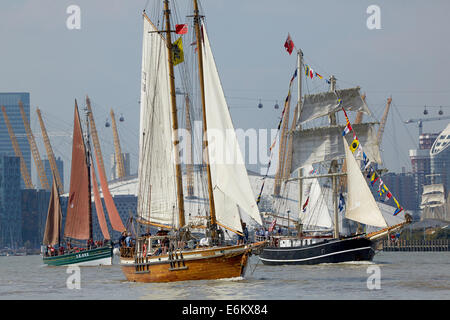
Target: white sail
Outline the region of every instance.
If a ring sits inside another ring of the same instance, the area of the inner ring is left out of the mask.
[[[308,201],[304,209],[300,214],[300,218],[304,226],[314,226],[318,227],[331,228],[333,224],[329,211],[327,204],[327,200],[324,195],[320,186],[318,179],[303,179],[303,202],[302,207]],[[311,166],[309,166],[304,169],[304,172],[311,172],[314,168]],[[311,174],[307,174],[308,177]]]
[[[387,224],[360,170],[360,167],[352,153],[344,136],[343,139],[345,149],[347,168],[347,175],[348,195],[347,199],[345,217],[352,220],[365,224],[378,227],[387,227]]]
[[[211,49],[205,28],[202,25],[203,37],[203,53],[204,75],[206,102],[206,113],[207,127],[208,149],[211,171],[217,221],[222,224],[234,230],[241,231],[240,216],[236,215],[237,205],[259,224],[262,225],[260,214],[251,187],[241,152],[238,143],[235,132]]]
[[[341,106],[345,107],[346,110],[356,111],[360,111],[370,115],[370,111],[359,93],[360,87],[345,89],[332,92],[324,92],[316,94],[306,95],[305,94],[300,116],[299,123],[303,123],[314,119],[332,114],[340,110]],[[339,99],[341,99],[339,103]]]
[[[321,127],[317,128],[293,131],[293,151],[291,173],[299,168],[316,163],[337,159],[345,157],[344,145],[339,137],[342,137],[342,132],[345,126],[337,126]],[[372,162],[381,163],[381,158],[375,128],[375,123],[362,123],[353,125],[353,129],[356,133],[361,144],[364,145],[364,151],[367,156]]]
[[[170,88],[168,66],[168,54],[165,40],[157,31],[154,25],[144,16],[142,60],[140,117],[139,164],[138,174],[139,178],[138,209],[138,216],[143,219],[154,223],[178,226],[178,207],[177,200],[172,126],[170,96]]]
[[[436,193],[444,193],[444,188],[443,184],[432,184],[430,185],[424,185],[423,188],[423,195],[427,194]]]

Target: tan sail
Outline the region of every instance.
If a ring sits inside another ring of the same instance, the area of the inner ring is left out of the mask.
[[[118,212],[111,194],[109,190],[108,184],[103,170],[99,170],[100,183],[103,196],[111,225],[114,230],[121,232],[125,231],[125,228]],[[96,155],[96,160],[97,166],[99,169],[99,159]]]
[[[53,182],[49,204],[47,216],[46,225],[44,233],[43,242],[44,245],[52,245],[59,244],[60,238],[60,230],[62,218],[61,207],[59,197],[58,187],[54,176],[53,178]]]
[[[108,229],[105,217],[101,200],[97,181],[96,177],[95,172],[92,167],[91,173],[93,189],[95,206],[98,219],[101,230],[104,237],[104,239],[111,239]]]
[[[75,100],[74,122],[73,137],[72,155],[69,198],[68,202],[64,236],[81,240],[90,238],[90,213],[89,211],[91,199],[89,189],[89,178],[85,145],[84,143],[77,103]]]

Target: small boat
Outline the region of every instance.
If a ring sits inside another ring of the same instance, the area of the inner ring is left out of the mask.
[[[97,188],[97,184],[93,170],[89,139],[88,117],[87,122],[86,135],[83,135],[77,103],[75,100],[74,122],[72,154],[70,188],[66,219],[64,229],[65,247],[61,238],[62,217],[58,186],[54,175],[43,241],[42,254],[44,264],[51,266],[69,266],[73,265],[84,266],[111,265],[113,258],[113,247],[107,229],[103,210],[99,210],[98,206],[100,199]],[[94,185],[94,195],[99,222],[104,236],[103,240],[94,241],[92,231],[92,219],[91,192]]]
[[[191,280],[203,280],[244,277],[250,254],[266,243],[263,241],[252,243],[226,243],[223,230],[241,235],[245,232],[241,212],[245,213],[258,224],[262,222],[241,154],[215,63],[205,27],[199,14],[197,1],[194,0],[194,25],[199,73],[203,135],[206,139],[203,155],[206,159],[203,167],[207,197],[205,207],[208,211],[202,225],[193,225],[185,209],[185,201],[179,157],[179,141],[174,70],[174,64],[182,63],[182,36],[172,43],[169,2],[165,0],[164,5],[165,29],[158,29],[144,11],[143,18],[144,22],[141,83],[140,151],[139,164],[138,223],[143,226],[154,226],[166,231],[166,235],[144,236],[137,239],[134,247],[121,247],[120,262],[126,280],[140,282],[169,282]],[[236,160],[225,164],[217,153],[223,146],[225,155],[232,154]],[[203,230],[204,236],[199,242],[192,235],[196,228]],[[213,133],[216,133],[215,148],[207,147]],[[188,190],[188,199],[196,199]],[[220,136],[228,140],[218,142]]]
[[[295,229],[287,235],[272,235],[268,245],[262,249],[259,259],[267,265],[336,263],[354,261],[371,261],[377,251],[378,244],[376,239],[401,228],[412,221],[411,216],[405,212],[383,182],[377,167],[381,162],[379,151],[379,139],[374,130],[376,123],[368,122],[362,123],[362,115],[370,112],[358,87],[336,90],[336,79],[333,75],[327,80],[329,91],[306,95],[302,99],[301,90],[301,80],[303,72],[311,79],[316,76],[323,79],[308,66],[303,64],[303,51],[297,50],[297,67],[291,82],[284,113],[283,126],[287,130],[282,135],[280,141],[288,144],[288,149],[281,144],[279,169],[275,180],[274,201],[280,203],[286,202],[285,198],[280,194],[280,190],[287,190],[290,184],[298,181],[298,218],[294,219]],[[396,223],[389,225],[383,215],[362,173],[369,179],[372,186],[378,187],[380,201],[392,200],[397,208],[391,206],[394,216],[403,211]],[[296,75],[298,80],[298,99],[291,130],[287,132],[291,85]],[[343,220],[358,224],[358,230],[349,234],[343,234],[340,225]],[[347,112],[356,112],[358,121],[352,125],[348,119]],[[337,114],[341,110],[345,116],[346,124],[339,124]],[[361,230],[363,225],[375,228],[376,231],[368,233]],[[328,183],[321,185],[318,179],[331,179]],[[283,205],[276,205],[273,207],[282,212]],[[294,178],[290,175],[295,172],[299,175]],[[276,219],[269,229],[273,229]],[[326,197],[324,190],[329,190]],[[274,216],[281,216],[277,211]],[[278,220],[287,221],[282,217]],[[326,120],[328,125],[322,125]]]

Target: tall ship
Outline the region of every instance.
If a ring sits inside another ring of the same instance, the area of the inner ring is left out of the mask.
[[[77,102],[75,102],[73,136],[71,171],[67,211],[64,228],[62,228],[62,215],[58,182],[53,171],[53,183],[43,240],[43,263],[50,266],[67,266],[71,265],[86,266],[111,265],[113,260],[113,246],[103,210],[94,167],[90,144],[90,132],[94,125],[88,97],[87,99],[86,114],[86,126],[84,134],[83,132]],[[108,198],[109,192],[104,173],[100,172],[101,184],[113,228],[117,231],[126,231],[111,199]],[[103,238],[94,241],[92,223],[93,219],[92,210],[92,196],[94,199],[97,215]],[[99,151],[97,147],[96,161],[99,165]],[[111,204],[115,210],[111,210]]]
[[[284,128],[287,124],[291,89],[295,76],[298,82],[298,99],[294,114],[293,124],[286,136],[281,136],[280,146],[279,165],[274,185],[273,207],[270,242],[262,251],[259,258],[266,265],[335,263],[353,261],[372,261],[377,249],[377,240],[389,233],[399,229],[411,221],[410,215],[406,213],[381,179],[379,141],[375,129],[376,122],[362,122],[362,115],[371,114],[358,87],[337,89],[335,76],[325,78],[303,62],[303,52],[298,49],[296,70],[290,82],[289,92],[282,118]],[[330,85],[328,91],[302,96],[302,73],[308,78],[316,77],[325,81]],[[298,207],[294,212],[286,208],[286,193],[294,183],[298,189]],[[275,232],[277,224],[288,229],[287,235]],[[345,224],[352,231],[345,234],[339,227]],[[382,212],[392,210],[389,214],[395,219],[386,219]],[[293,44],[289,36],[286,46],[292,51]],[[347,111],[350,116],[356,113],[355,123],[351,124]],[[339,114],[345,123],[339,124]],[[395,206],[387,205],[390,200]],[[374,194],[380,199],[375,201]],[[288,210],[289,217],[285,218]]]
[[[193,0],[193,20],[194,40],[189,40],[195,48],[196,72],[198,76],[198,91],[202,128],[202,146],[198,152],[204,161],[200,172],[205,178],[206,199],[204,220],[196,224],[187,201],[196,198],[192,193],[192,185],[188,183],[186,196],[182,176],[182,164],[180,160],[180,132],[178,122],[179,111],[176,98],[175,65],[179,72],[190,68],[184,56],[183,42],[190,35],[187,24],[176,24],[174,29],[172,21],[174,17],[183,16],[165,0],[162,17],[152,9],[152,20],[144,10],[140,113],[140,126],[137,222],[140,228],[159,228],[156,233],[139,236],[131,247],[122,247],[120,251],[120,262],[123,273],[129,281],[144,282],[168,282],[243,277],[245,273],[249,256],[266,242],[250,243],[245,241],[231,242],[224,236],[230,232],[242,239],[247,231],[242,221],[247,217],[257,224],[263,224],[251,187],[223,91],[204,22],[200,14],[197,0]],[[187,92],[186,77],[180,76],[179,83]],[[193,168],[186,164],[187,177]],[[183,115],[189,120],[187,105]],[[231,157],[224,161],[224,156]]]

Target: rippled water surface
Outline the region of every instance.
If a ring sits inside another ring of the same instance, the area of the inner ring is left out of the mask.
[[[100,300],[104,299],[121,300],[156,299],[185,300],[231,300],[344,299],[450,299],[450,252],[381,252],[376,255],[373,262],[329,264],[310,266],[266,266],[259,262],[257,255],[251,257],[245,278],[204,281],[190,281],[159,284],[133,283],[127,282],[118,265],[97,267],[81,267],[81,278],[80,289],[68,289],[66,282],[73,273],[67,273],[67,267],[50,267],[43,265],[41,256],[7,257],[0,257],[0,299],[76,299]],[[374,275],[373,266],[379,267],[380,281],[379,289],[368,289],[368,278]]]

